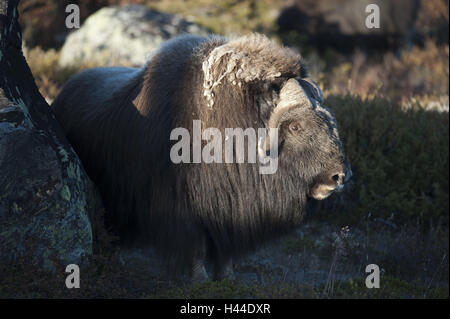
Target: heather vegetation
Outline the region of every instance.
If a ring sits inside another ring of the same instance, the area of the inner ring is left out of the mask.
[[[210,0],[176,1],[126,1],[104,0],[99,1],[80,1],[83,17],[104,5],[131,2],[145,4],[156,10],[182,15],[218,34],[264,33],[278,41],[298,49],[309,63],[312,76],[323,87],[327,105],[335,112],[344,147],[351,163],[354,176],[345,191],[322,202],[314,203],[302,227],[296,232],[274,243],[235,265],[238,280],[206,283],[193,287],[159,275],[150,269],[152,264],[136,255],[124,261],[120,249],[113,246],[106,231],[101,232],[96,255],[89,258],[82,282],[82,289],[69,291],[64,286],[64,266],[55,274],[42,273],[38,276],[23,260],[12,267],[0,264],[0,297],[65,297],[212,298],[216,297],[299,298],[449,298],[449,117],[448,113],[449,57],[448,30],[446,35],[436,28],[437,23],[448,24],[448,0],[423,1],[414,28],[422,31],[421,38],[382,52],[372,52],[359,48],[345,54],[333,48],[318,50],[296,31],[287,32],[278,30],[277,19],[285,1],[277,0],[230,0],[219,2]],[[60,22],[40,24],[43,9],[58,17],[59,0],[28,1],[22,0],[22,7],[26,57],[42,95],[49,101],[53,100],[66,80],[73,74],[92,65],[64,68],[58,66],[61,43],[56,39],[39,38],[39,32],[56,33],[52,28]],[[379,264],[381,273],[381,289],[366,289],[365,284],[365,266],[370,263]]]

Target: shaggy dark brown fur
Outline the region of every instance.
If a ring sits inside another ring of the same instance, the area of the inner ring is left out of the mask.
[[[347,170],[333,115],[317,103],[318,98],[311,89],[303,88],[312,102],[308,105],[299,106],[280,115],[275,124],[279,129],[280,150],[278,171],[272,175],[259,175],[259,164],[173,164],[169,156],[171,147],[175,142],[168,139],[173,128],[182,127],[192,132],[192,120],[199,119],[204,127],[226,128],[266,128],[280,98],[280,91],[288,79],[308,77],[305,67],[299,56],[288,49],[280,47],[263,36],[254,35],[230,40],[217,37],[186,36],[170,41],[161,47],[144,69],[117,68],[93,69],[77,75],[68,82],[53,104],[56,115],[89,174],[99,188],[107,211],[107,222],[125,240],[141,239],[147,243],[152,243],[167,257],[172,269],[193,269],[206,259],[213,260],[217,277],[231,258],[242,255],[268,240],[287,233],[300,223],[304,215],[307,195],[315,196],[312,191],[327,184],[331,190],[344,181],[334,179]],[[292,123],[298,124],[300,132],[291,130]]]

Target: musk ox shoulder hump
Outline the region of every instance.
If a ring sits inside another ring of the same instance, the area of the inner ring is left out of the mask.
[[[208,107],[214,106],[214,89],[221,84],[225,83],[240,86],[253,82],[262,81],[271,81],[278,77],[307,77],[307,68],[300,55],[288,48],[279,45],[265,36],[257,33],[245,36],[226,38],[213,35],[205,37],[186,35],[175,38],[162,45],[153,55],[147,67],[149,75],[157,73],[158,79],[165,83],[173,83],[180,74],[185,71],[184,67],[188,66],[198,68],[203,77],[202,93],[206,98]]]

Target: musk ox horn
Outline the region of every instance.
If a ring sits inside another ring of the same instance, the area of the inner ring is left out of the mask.
[[[309,103],[309,101],[307,96],[297,80],[293,78],[291,78],[284,84],[280,91],[279,103],[273,110],[268,123],[268,128],[278,128],[281,119],[284,114],[288,111],[296,107]]]
[[[271,149],[274,150],[277,145],[270,145],[275,140],[272,135],[275,133],[269,128],[278,128],[280,124],[281,119],[285,113],[297,107],[306,106],[310,107],[317,102],[322,105],[323,101],[323,94],[319,86],[315,82],[308,78],[300,79],[299,80],[292,78],[285,83],[280,92],[280,97],[278,105],[273,110],[267,125],[269,130],[265,139],[265,141],[260,140],[258,152],[261,157],[264,157]]]
[[[300,55],[297,54],[290,50],[279,50],[275,42],[262,35],[254,34],[250,36],[237,38],[215,48],[210,52],[208,57],[203,61],[202,68],[204,77],[203,88],[203,93],[207,100],[208,105],[211,109],[214,104],[214,89],[223,82],[226,81],[240,87],[244,84],[257,81],[272,81],[280,76],[284,73],[301,74],[306,71],[303,68]]]

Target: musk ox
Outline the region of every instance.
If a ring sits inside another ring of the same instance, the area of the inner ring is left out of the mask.
[[[332,112],[324,107],[321,89],[310,79],[304,62],[293,50],[281,47],[260,34],[229,39],[215,36],[203,37],[186,35],[167,42],[153,56],[144,68],[98,68],[85,71],[70,79],[53,103],[53,109],[69,140],[80,157],[87,172],[99,189],[106,209],[106,222],[124,242],[135,241],[151,243],[163,254],[173,270],[187,269],[196,281],[209,278],[204,264],[212,265],[214,279],[230,275],[230,260],[254,249],[263,243],[286,233],[298,226],[304,216],[307,198],[322,199],[342,188],[350,173]],[[194,120],[201,120],[202,127],[225,128],[277,128],[278,140],[269,134],[257,145],[260,156],[269,156],[272,145],[276,140],[278,167],[274,174],[260,174],[257,163],[172,163],[169,153],[175,142],[169,139],[173,128],[185,128],[191,133]]]

